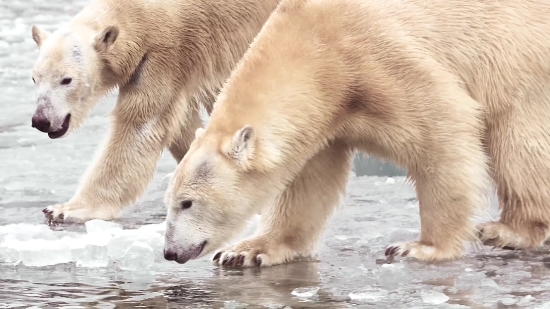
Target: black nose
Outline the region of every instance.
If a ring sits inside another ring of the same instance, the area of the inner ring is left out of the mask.
[[[170,250],[168,250],[164,249],[164,256],[166,260],[173,261],[177,260],[177,253]]]
[[[43,114],[39,113],[36,113],[32,118],[32,126],[42,132],[48,132],[50,128],[51,124],[49,120]]]

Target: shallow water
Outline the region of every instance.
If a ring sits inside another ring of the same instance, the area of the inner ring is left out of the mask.
[[[36,22],[49,30],[70,19],[84,4],[82,0],[18,1],[0,0],[0,170],[0,308],[57,307],[87,307],[252,308],[352,308],[550,308],[550,255],[546,252],[516,252],[474,248],[461,260],[433,265],[428,265],[407,259],[391,264],[383,264],[383,252],[388,243],[417,238],[419,228],[418,205],[412,188],[399,177],[351,177],[344,205],[334,217],[320,245],[318,255],[311,259],[263,269],[228,270],[216,267],[206,258],[181,265],[163,260],[161,253],[164,215],[163,197],[168,175],[176,164],[167,152],[163,155],[154,180],[145,196],[116,222],[122,225],[104,233],[92,231],[95,223],[50,228],[44,225],[42,210],[47,205],[68,200],[72,195],[81,176],[92,159],[99,143],[105,138],[108,127],[107,115],[114,103],[114,96],[99,106],[82,129],[66,138],[53,141],[30,126],[30,119],[34,110],[34,92],[29,72],[38,53],[30,34],[31,25]],[[487,220],[496,214],[494,207],[482,220]]]

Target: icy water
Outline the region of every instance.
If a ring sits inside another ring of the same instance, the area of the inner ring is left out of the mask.
[[[162,260],[162,248],[165,210],[162,202],[168,174],[174,170],[175,163],[167,152],[162,157],[154,180],[143,199],[114,222],[91,221],[87,224],[50,228],[44,225],[41,210],[47,205],[68,200],[73,193],[81,176],[93,157],[98,145],[105,137],[108,126],[107,114],[113,106],[114,96],[95,110],[86,126],[67,138],[53,141],[29,125],[34,109],[34,92],[29,72],[38,53],[30,34],[31,24],[37,23],[50,30],[65,22],[83,6],[84,2],[61,0],[39,1],[0,0],[0,308],[87,308],[91,307],[106,308],[325,308],[550,308],[550,254],[546,252],[519,252],[472,248],[466,256],[458,261],[429,265],[406,259],[392,264],[384,264],[383,253],[388,243],[417,238],[419,228],[418,205],[412,188],[400,177],[351,177],[344,205],[334,217],[319,248],[318,255],[311,259],[263,269],[230,270],[216,267],[207,258],[180,265]],[[497,214],[493,206],[492,212],[481,218],[485,221]]]

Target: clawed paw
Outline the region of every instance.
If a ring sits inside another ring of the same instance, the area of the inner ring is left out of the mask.
[[[431,245],[425,245],[418,241],[409,242],[391,245],[386,249],[385,254],[388,260],[391,261],[396,257],[411,257],[424,262],[431,262],[455,259],[461,256],[461,248],[459,247],[443,250]]]
[[[410,250],[403,250],[401,246],[397,245],[393,245],[393,246],[388,247],[385,252],[385,256],[389,259],[392,259],[398,256],[405,257],[410,253]]]
[[[65,217],[65,215],[61,212],[58,210],[63,206],[61,205],[57,205],[53,206],[49,206],[41,211],[45,214],[46,223],[51,226],[55,226],[64,221]]]
[[[231,267],[247,267],[254,266],[258,267],[262,266],[262,254],[256,253],[258,254],[252,254],[249,252],[241,252],[237,254],[236,252],[226,252],[220,251],[215,254],[213,258],[214,262],[222,266]]]
[[[61,223],[81,223],[91,219],[112,220],[118,217],[122,207],[114,206],[87,206],[87,204],[76,202],[70,202],[65,204],[60,204],[49,206],[42,211],[44,213],[46,220],[49,225],[57,225]],[[91,205],[97,205],[92,203]]]
[[[213,261],[220,266],[240,268],[243,267],[265,267],[284,263],[290,261],[293,257],[293,252],[286,246],[281,243],[266,237],[258,237],[247,240],[245,240],[233,246],[217,252],[213,257]]]
[[[486,246],[491,246],[494,248],[498,248],[510,250],[514,250],[520,248],[525,247],[525,243],[524,239],[508,226],[502,223],[498,222],[490,222],[477,225],[478,234],[477,235],[481,242]]]

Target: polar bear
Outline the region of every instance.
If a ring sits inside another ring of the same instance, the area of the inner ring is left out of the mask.
[[[456,259],[462,256],[465,242],[478,240],[501,247],[531,248],[542,244],[550,232],[550,193],[547,183],[550,172],[550,60],[550,3],[540,1],[414,0],[392,1],[338,0],[283,0],[264,26],[221,90],[206,129],[199,128],[187,154],[178,166],[166,194],[167,222],[165,258],[183,263],[220,249],[212,258],[219,264],[233,266],[268,266],[286,262],[298,255],[307,254],[323,229],[325,217],[330,210],[326,204],[316,205],[316,200],[345,193],[339,180],[311,187],[318,177],[341,179],[350,166],[343,167],[334,159],[356,150],[390,160],[408,169],[408,176],[415,186],[420,208],[421,230],[419,240],[390,245],[385,252],[388,257],[408,256],[426,262]],[[250,216],[272,198],[278,202],[262,210],[262,221],[255,236],[231,246],[223,247]],[[502,212],[501,221],[474,225],[471,218],[488,204],[492,178],[496,186]],[[301,194],[309,190],[317,192],[308,197]],[[285,202],[290,199],[300,201],[291,205]]]
[[[113,89],[119,88],[118,101],[112,113],[112,125],[109,138],[95,162],[84,176],[76,193],[68,203],[48,207],[44,212],[50,221],[102,219],[107,220],[116,218],[124,207],[134,202],[144,192],[154,173],[157,162],[163,149],[167,148],[178,162],[184,156],[197,128],[203,125],[198,112],[201,104],[210,112],[217,92],[280,0],[237,0],[233,1],[179,0],[94,0],[79,12],[69,24],[51,33],[37,26],[32,26],[32,36],[39,49],[39,55],[31,75],[37,91],[37,106],[31,125],[54,139],[66,136],[83,124],[91,109]]]

